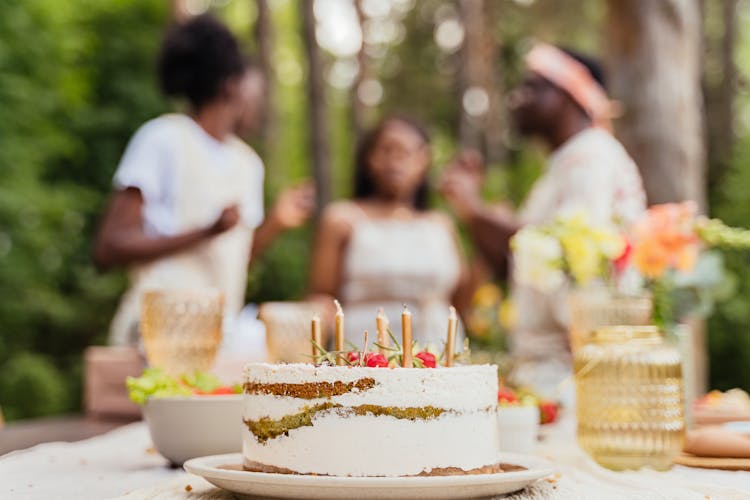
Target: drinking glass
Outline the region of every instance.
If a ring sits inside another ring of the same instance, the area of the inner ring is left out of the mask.
[[[213,366],[222,337],[223,295],[220,291],[212,289],[163,289],[145,291],[142,296],[141,306],[140,329],[149,366],[161,368],[167,374],[175,376],[210,370]]]

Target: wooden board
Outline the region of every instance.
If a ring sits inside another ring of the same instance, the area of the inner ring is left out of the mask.
[[[750,458],[727,458],[701,457],[685,453],[681,453],[674,461],[675,464],[691,467],[712,469],[729,470],[739,471],[737,470],[750,471]]]

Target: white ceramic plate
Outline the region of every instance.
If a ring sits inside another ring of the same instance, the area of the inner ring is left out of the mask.
[[[435,500],[489,497],[518,491],[538,480],[556,472],[551,462],[532,456],[501,453],[499,462],[524,466],[528,470],[499,473],[458,476],[411,477],[340,477],[295,475],[251,472],[223,469],[218,466],[230,464],[241,464],[242,456],[237,453],[196,458],[188,461],[183,466],[190,473],[201,476],[214,485],[229,491],[243,498],[346,499],[426,499]]]

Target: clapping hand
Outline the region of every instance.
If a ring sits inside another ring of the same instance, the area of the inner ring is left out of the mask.
[[[315,194],[315,189],[312,183],[308,182],[283,190],[279,195],[271,211],[271,215],[282,229],[290,229],[298,227],[305,223],[312,215],[316,207]]]
[[[223,209],[221,214],[209,228],[209,235],[218,235],[231,229],[239,222],[240,216],[238,205],[234,204]]]
[[[448,164],[440,180],[439,189],[458,216],[463,219],[468,218],[481,207],[481,184],[484,177],[484,170],[482,154],[474,150],[468,150],[462,152]]]

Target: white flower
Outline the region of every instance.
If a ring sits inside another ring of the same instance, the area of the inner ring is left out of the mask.
[[[519,284],[526,285],[546,293],[552,292],[563,285],[565,281],[565,275],[562,269],[563,250],[558,240],[554,237],[544,233],[532,227],[528,227],[518,231],[512,239],[511,244],[514,260],[514,278]]]

